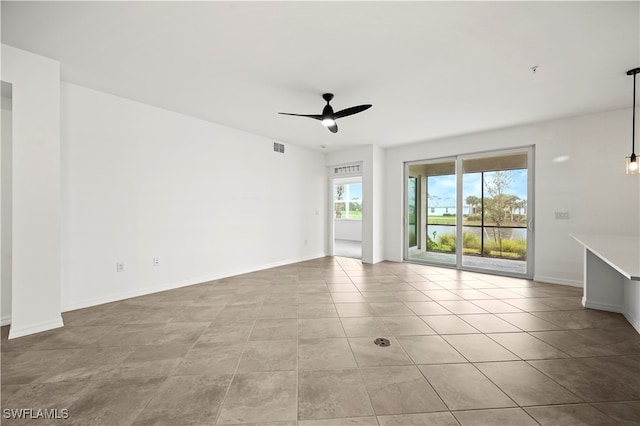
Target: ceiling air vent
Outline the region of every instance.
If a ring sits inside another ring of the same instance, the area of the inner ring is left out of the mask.
[[[274,152],[283,153],[284,155],[285,149],[284,144],[279,144],[281,143],[274,142],[273,146]]]

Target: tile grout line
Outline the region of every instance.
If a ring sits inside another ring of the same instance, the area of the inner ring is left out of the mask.
[[[368,389],[365,382],[361,367],[351,345],[351,343],[344,328],[344,324],[342,322],[342,317],[339,317],[339,321],[340,323],[352,356],[356,364],[356,368],[357,368],[360,379],[363,386],[367,395],[367,399],[369,403],[369,406],[371,409],[372,414],[375,419],[377,424],[379,425],[378,417],[374,407],[372,399]],[[358,292],[361,293],[359,289],[358,287]]]
[[[255,318],[251,327],[251,331],[249,332],[245,341],[244,340],[244,345],[241,353],[238,359],[237,363],[226,390],[224,396],[221,400],[220,405],[213,424],[217,425],[223,410],[224,406],[232,385],[235,379],[238,372],[239,366],[242,360],[246,346],[249,341],[252,332],[254,328],[258,318]]]
[[[172,373],[177,369],[187,355],[193,348],[197,342],[204,333],[204,332],[213,322],[212,320],[207,327],[203,329],[203,330],[190,347],[185,353],[179,362],[177,362],[175,366],[169,371],[167,375],[164,379],[162,385],[158,387],[157,391],[154,394],[146,403],[142,409],[133,420],[133,424],[142,414],[151,403],[158,395],[165,385],[167,380],[171,377]],[[120,364],[124,362],[123,359]]]

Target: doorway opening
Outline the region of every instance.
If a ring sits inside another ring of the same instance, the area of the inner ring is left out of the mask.
[[[333,236],[333,255],[358,259],[362,258],[362,176],[351,176],[353,177],[335,178],[332,181],[332,195],[333,227],[334,231]]]
[[[408,163],[405,166],[406,180],[406,239],[405,260],[411,261],[530,278],[533,273],[533,162],[532,147],[513,150],[460,156],[449,158]]]

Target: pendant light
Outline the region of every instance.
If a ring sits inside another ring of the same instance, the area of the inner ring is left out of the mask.
[[[630,156],[626,158],[626,174],[640,174],[640,158],[636,155],[635,150],[635,127],[636,105],[636,76],[640,71],[640,67],[627,71],[626,75],[633,75],[633,94],[632,127],[632,152]]]

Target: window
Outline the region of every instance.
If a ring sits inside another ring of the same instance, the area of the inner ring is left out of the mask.
[[[362,220],[362,183],[343,183],[343,184],[334,184],[334,205],[335,219],[340,220]]]

